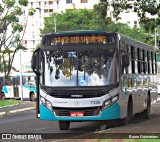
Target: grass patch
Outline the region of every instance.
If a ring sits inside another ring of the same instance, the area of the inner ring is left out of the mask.
[[[4,106],[15,105],[21,103],[19,101],[15,100],[0,100],[0,107]]]

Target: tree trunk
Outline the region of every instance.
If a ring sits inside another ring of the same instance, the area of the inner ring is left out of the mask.
[[[3,98],[2,89],[4,85],[4,81],[5,82],[4,80],[0,85],[0,100],[4,99]]]

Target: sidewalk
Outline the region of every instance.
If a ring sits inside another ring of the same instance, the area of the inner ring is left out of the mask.
[[[20,101],[20,104],[12,106],[2,107],[0,107],[0,116],[2,116],[8,114],[16,113],[25,111],[35,109],[36,107],[36,102],[22,101]]]

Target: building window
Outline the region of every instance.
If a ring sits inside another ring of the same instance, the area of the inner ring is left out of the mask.
[[[33,6],[33,2],[31,2],[31,8]]]
[[[39,2],[39,6],[41,6],[41,2]]]
[[[25,44],[27,44],[27,41],[25,41]]]
[[[23,12],[24,17],[26,13],[24,9]]]
[[[59,8],[59,1],[57,1],[57,8]]]
[[[41,15],[41,9],[39,9],[39,15]]]
[[[66,0],[66,3],[72,3],[72,0]]]
[[[53,12],[53,9],[49,9],[49,12]]]
[[[134,21],[134,27],[137,27],[138,24],[137,21]]]
[[[53,3],[53,1],[49,1],[49,5],[52,5]]]
[[[48,9],[44,9],[44,13],[47,13],[48,11]]]
[[[87,0],[81,0],[81,3],[87,3],[89,1]]]

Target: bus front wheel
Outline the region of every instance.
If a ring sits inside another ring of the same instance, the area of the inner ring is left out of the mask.
[[[60,130],[68,130],[70,126],[70,121],[59,121],[59,126]]]

